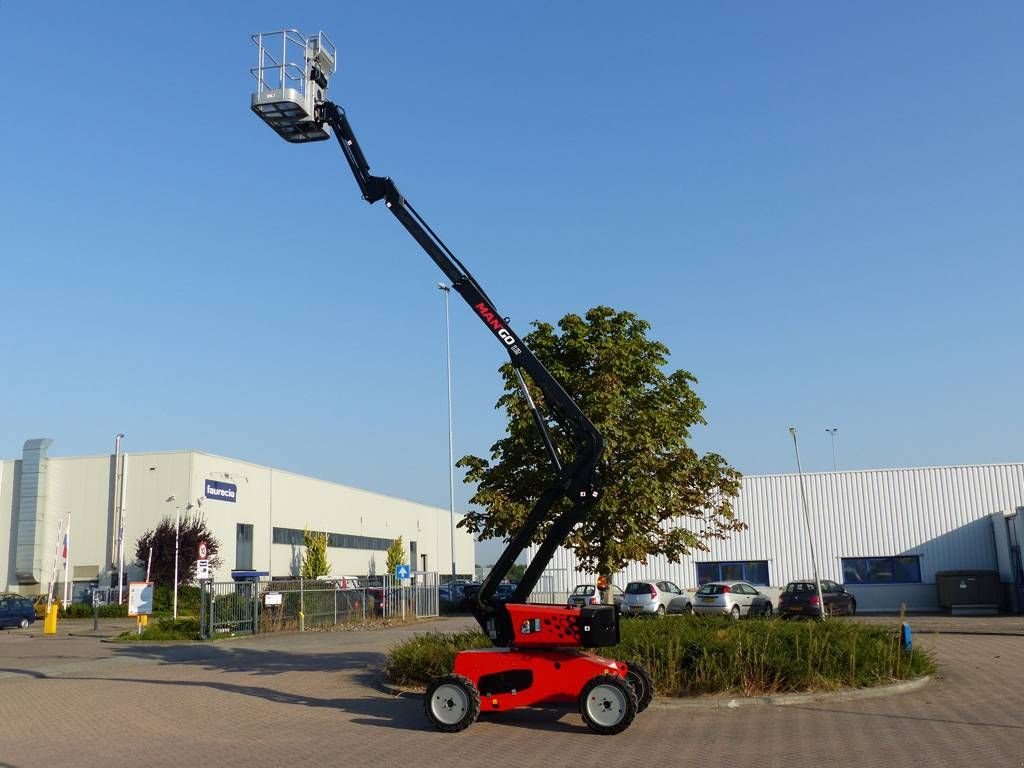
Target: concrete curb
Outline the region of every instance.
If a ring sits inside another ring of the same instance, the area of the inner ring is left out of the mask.
[[[835,691],[783,694],[767,696],[721,698],[717,697],[700,697],[688,698],[656,697],[649,708],[659,710],[698,709],[733,709],[762,706],[788,706],[823,701],[842,701],[880,698],[920,690],[932,680],[931,675],[911,680],[869,688],[848,688]],[[392,685],[381,674],[374,677],[372,686],[381,692],[397,698],[422,698],[425,691]]]

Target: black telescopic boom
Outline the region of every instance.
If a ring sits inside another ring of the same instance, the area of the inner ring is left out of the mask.
[[[564,496],[572,505],[554,520],[509,601],[525,603],[557,548],[594,505],[599,495],[596,472],[603,449],[603,437],[569,395],[510,327],[469,271],[445,245],[402,195],[389,177],[374,176],[342,108],[331,102],[323,102],[319,117],[331,127],[356,179],[364,199],[371,203],[384,199],[387,207],[437,265],[456,290],[506,350],[517,373],[524,371],[538,388],[552,417],[572,439],[575,453],[572,461],[562,466],[543,419],[521,381],[556,475],[529,513],[521,528],[509,542],[480,589],[474,614],[484,629],[498,645],[508,644],[512,636],[507,615],[502,605],[493,600],[496,588],[507,575],[518,557],[533,539],[540,525],[546,521],[553,506]]]

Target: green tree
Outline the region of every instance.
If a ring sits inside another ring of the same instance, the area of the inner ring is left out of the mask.
[[[387,573],[394,574],[397,567],[406,563],[406,555],[402,537],[399,537],[393,541],[387,550],[386,554],[387,558],[386,565]]]
[[[705,424],[704,404],[691,387],[696,377],[684,370],[665,373],[670,349],[647,336],[650,325],[632,313],[598,305],[582,317],[571,313],[560,320],[557,328],[537,321],[524,341],[604,435],[606,448],[598,471],[603,494],[590,514],[572,533],[565,544],[578,558],[579,568],[608,578],[631,562],[645,562],[650,555],[663,555],[671,561],[695,550],[706,551],[708,539],[722,539],[746,526],[734,517],[733,501],[739,490],[740,474],[717,453],[698,454],[689,444],[692,427]],[[506,389],[497,404],[507,415],[507,435],[491,446],[491,460],[467,454],[458,464],[468,470],[464,482],[477,484],[471,502],[480,508],[468,511],[459,525],[483,538],[512,536],[552,477],[552,469],[526,403],[520,394],[512,366],[506,363],[501,369]],[[549,422],[554,442],[565,459],[574,455],[569,438],[554,422]],[[541,401],[539,391],[528,381],[534,400]],[[550,517],[568,507],[563,499]],[[549,526],[541,525],[536,540],[541,539]]]
[[[327,550],[328,536],[326,532],[317,532],[304,529],[304,543],[305,549],[300,568],[301,577],[305,579],[315,579],[320,576],[330,575],[331,567],[327,559]]]
[[[137,540],[135,556],[138,565],[145,569],[152,548],[151,580],[156,584],[173,586],[175,547],[175,518],[165,516],[154,529],[147,531]],[[187,515],[180,520],[178,540],[179,559],[178,568],[178,586],[194,582],[199,543],[206,540],[211,569],[215,569],[223,563],[218,554],[220,550],[219,542],[208,529],[204,518],[200,515]]]

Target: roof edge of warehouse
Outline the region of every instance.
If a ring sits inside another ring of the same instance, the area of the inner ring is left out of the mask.
[[[907,472],[950,469],[961,469],[987,467],[1015,467],[1024,464],[1024,457],[1017,461],[990,462],[900,467],[886,467],[853,469],[804,471],[802,476],[821,475],[829,475],[888,472]],[[793,472],[743,473],[741,478],[795,477],[801,473]]]
[[[255,468],[314,481],[377,497],[404,501],[433,509],[445,509],[445,507],[435,505],[422,501],[402,496],[375,491],[286,469],[271,466],[235,457],[226,456],[197,449],[174,449],[159,451],[124,451],[121,455],[138,457],[149,456],[159,456],[175,454],[198,454],[206,457],[245,464]],[[47,456],[50,461],[93,459],[102,459],[112,457],[113,453],[67,456]],[[18,461],[22,459],[0,459],[0,463]],[[460,517],[465,514],[456,510],[455,514]]]

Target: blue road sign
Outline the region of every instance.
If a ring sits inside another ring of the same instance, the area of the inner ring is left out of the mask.
[[[396,566],[395,574],[396,578],[403,579],[408,579],[410,576],[410,566],[406,564]]]

